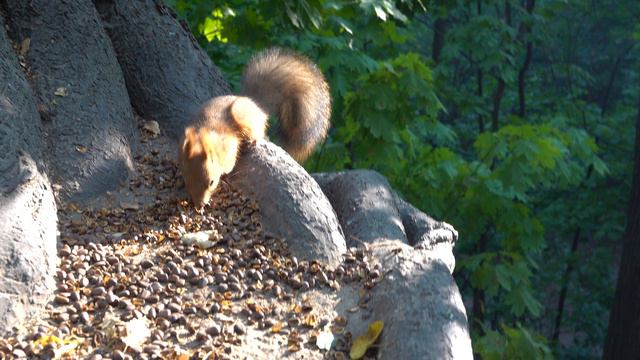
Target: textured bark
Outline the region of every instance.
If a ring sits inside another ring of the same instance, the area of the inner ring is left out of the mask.
[[[4,31],[3,21],[0,16],[0,230],[0,293],[0,332],[3,336],[9,329],[38,314],[39,310],[47,301],[54,287],[53,276],[56,264],[56,227],[57,213],[52,190],[47,178],[42,172],[42,150],[40,121],[30,89]]]
[[[348,311],[348,330],[355,334],[363,334],[372,320],[383,320],[385,324],[378,349],[378,359],[472,359],[472,352],[465,308],[452,275],[455,264],[452,249],[457,239],[457,232],[448,224],[436,221],[409,204],[393,192],[386,179],[377,172],[368,170],[355,170],[337,173],[312,174],[335,207],[346,237],[362,240],[357,245],[364,247],[372,265],[379,268],[384,277],[371,293],[366,307],[358,307],[356,312]],[[353,309],[352,304],[345,304],[347,309]],[[349,296],[344,296],[343,301],[348,301]]]
[[[387,180],[377,172],[369,170],[353,170],[355,171],[327,174],[314,174],[314,177],[318,182],[329,199],[339,218],[349,247],[357,246],[362,243],[372,243],[382,238],[389,240],[398,240],[404,243],[408,243],[401,217],[395,203],[395,196]]]
[[[378,359],[473,359],[472,348],[467,326],[467,316],[458,288],[451,274],[452,268],[443,262],[440,253],[426,250],[417,250],[396,241],[391,242],[381,241],[369,248],[373,262],[379,264],[385,277],[372,291],[370,305],[373,319],[382,319],[385,324],[379,347]],[[450,255],[453,244],[449,243],[448,251]]]
[[[234,170],[227,181],[255,198],[258,202],[263,215],[262,222],[265,230],[283,238],[291,251],[296,257],[309,260],[318,259],[327,262],[331,267],[339,264],[346,249],[344,237],[335,213],[331,205],[314,179],[294,160],[284,150],[271,143],[261,142],[253,146],[248,146],[236,165]]]
[[[29,1],[7,1],[6,7],[14,42],[21,44],[26,40],[31,42],[25,57],[30,71],[30,80],[42,118],[47,149],[47,158],[53,180],[63,186],[62,194],[76,200],[91,198],[117,187],[119,182],[125,179],[132,167],[130,143],[137,133],[122,74],[108,38],[102,29],[96,10],[89,1],[77,0],[52,1],[44,0]]]
[[[435,20],[434,24],[434,28],[433,32],[434,32],[432,44],[432,58],[435,63],[438,63],[440,60],[440,56],[445,44],[445,38],[447,21],[445,17],[444,19],[440,17]]]
[[[458,240],[458,232],[449,224],[433,219],[401,198],[391,187],[387,180],[378,172],[370,170],[353,170],[335,173],[316,173],[312,175],[329,199],[337,214],[346,239],[351,239],[347,242],[350,247],[356,247],[363,244],[370,244],[386,240],[395,240],[412,246],[416,249],[423,249],[435,251],[445,250],[440,253],[440,259],[453,271],[455,260],[451,251],[451,246]]]
[[[532,58],[533,48],[531,40],[526,40],[526,52],[523,64],[518,73],[518,82],[519,116],[524,118],[526,114],[526,99],[525,95],[526,79],[526,74],[531,63]],[[529,16],[532,15],[535,4],[535,0],[526,0],[525,8]],[[531,26],[522,24],[520,28],[519,35],[530,36],[531,32]]]
[[[138,1],[122,0],[95,0],[96,5],[101,15],[103,23],[111,39],[124,74],[131,101],[139,115],[147,119],[158,121],[163,129],[173,138],[178,138],[204,102],[212,97],[230,93],[228,85],[205,52],[198,46],[190,32],[180,25],[170,10],[160,2],[151,0]]]
[[[457,241],[458,237],[458,233],[450,224],[436,220],[422,212],[401,198],[399,195],[395,194],[395,204],[400,214],[409,243],[416,248],[422,248],[430,250],[435,248],[440,244],[445,244],[449,246]]]
[[[640,254],[640,102],[639,100],[636,121],[636,133],[634,157],[634,166],[629,206],[627,212],[627,223],[624,235],[621,261],[614,299],[610,314],[608,330],[603,355],[603,359],[636,359],[640,353],[640,301],[640,286],[637,285],[640,278],[640,262],[638,262],[638,254]]]

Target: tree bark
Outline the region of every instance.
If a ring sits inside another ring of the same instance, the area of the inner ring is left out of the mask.
[[[483,94],[483,71],[478,64],[477,75],[477,95],[480,100],[482,100],[484,95]],[[485,126],[484,117],[481,113],[478,118],[479,132],[481,133],[485,131]],[[482,0],[476,0],[477,11],[478,15],[482,14]]]
[[[605,342],[603,359],[635,359],[640,353],[640,288],[639,284],[640,274],[640,263],[637,258],[640,253],[640,102],[639,100],[636,122],[636,133],[634,154],[634,166],[629,206],[627,212],[627,221],[623,241],[622,255],[614,299],[610,314],[607,336]]]
[[[231,90],[220,72],[208,56],[198,45],[192,34],[177,21],[175,14],[159,0],[132,1],[128,0],[94,0],[108,34],[111,39],[124,74],[131,101],[138,114],[146,119],[159,121],[162,130],[174,139],[178,139],[205,101],[216,96],[228,94]]]
[[[526,114],[526,99],[525,95],[526,79],[526,74],[531,62],[533,49],[531,40],[527,38],[526,47],[525,59],[522,66],[519,71],[518,76],[518,89],[519,109],[518,113],[520,117],[524,118]],[[531,16],[533,12],[534,4],[535,6],[534,0],[526,0],[526,4],[525,6],[527,13]],[[521,29],[520,33],[526,36],[531,34],[531,25],[524,25]]]
[[[30,80],[42,119],[43,133],[46,145],[47,161],[53,180],[63,186],[61,194],[76,201],[92,198],[117,187],[132,171],[131,144],[135,144],[137,131],[129,99],[122,74],[108,37],[102,28],[95,8],[89,1],[77,0],[52,1],[44,0],[27,1],[6,1],[6,8],[13,40],[20,45],[29,42],[30,46],[24,52],[30,75]]]
[[[605,91],[602,102],[601,107],[601,117],[604,117],[608,107],[609,101],[613,86],[615,78],[618,72],[622,61],[631,50],[636,43],[634,42],[626,48],[619,56],[617,56],[610,74]]]
[[[558,307],[556,316],[555,321],[554,330],[552,336],[552,343],[557,343],[559,338],[562,321],[564,310],[564,306],[568,289],[569,283],[569,279],[573,270],[574,262],[575,260],[573,258],[576,253],[580,237],[581,229],[579,226],[575,231],[569,255],[568,263],[562,278],[561,286],[562,286],[559,297],[558,302]]]
[[[265,231],[284,239],[290,251],[299,259],[312,260],[321,260],[333,267],[339,265],[346,250],[345,239],[334,209],[318,184],[301,166],[282,149],[268,142],[260,142],[253,146],[248,146],[244,154],[239,159],[233,171],[227,180],[248,195],[257,200],[263,215],[262,224]]]
[[[446,27],[447,23],[446,18],[438,17],[434,23],[434,32],[432,46],[432,58],[435,63],[439,63],[442,50],[445,44]]]
[[[394,195],[388,182],[382,175],[373,171],[354,171],[334,173],[327,175],[313,175],[316,179],[329,199],[339,218],[350,220],[342,222],[342,227],[345,234],[348,247],[355,247],[363,243],[371,243],[381,238],[400,241],[404,243],[408,243],[401,216],[396,206]]]
[[[57,214],[52,187],[45,173],[44,159],[45,147],[41,140],[43,131],[29,84],[21,69],[15,53],[11,47],[5,32],[4,19],[0,16],[0,235],[0,327],[0,335],[5,335],[11,328],[39,315],[41,308],[47,303],[55,285],[53,277],[56,265],[56,230]]]
[[[493,98],[492,121],[492,125],[491,129],[493,132],[497,132],[499,128],[499,121],[501,104],[504,94],[506,87],[506,83],[503,77],[498,73],[497,80],[497,87],[494,94]],[[507,0],[505,0],[504,4],[505,16],[505,21],[506,25],[510,27],[512,25],[511,6],[510,2]]]

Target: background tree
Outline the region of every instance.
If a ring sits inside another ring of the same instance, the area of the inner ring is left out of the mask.
[[[630,359],[636,357],[640,350],[640,345],[638,341],[638,334],[640,334],[640,304],[635,299],[640,298],[638,282],[640,275],[640,265],[636,259],[640,251],[640,101],[636,121],[636,135],[634,157],[634,165],[632,185],[627,213],[627,223],[624,234],[621,260],[615,295],[611,311],[603,358],[608,359]]]

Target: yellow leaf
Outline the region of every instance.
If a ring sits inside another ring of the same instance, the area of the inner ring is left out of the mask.
[[[272,326],[270,331],[273,333],[277,333],[281,331],[283,323],[279,321],[276,321],[273,326]]]
[[[39,345],[46,346],[50,344],[62,344],[63,342],[61,339],[53,335],[45,335],[34,341],[34,345]]]
[[[304,319],[302,323],[306,326],[312,328],[316,326],[318,322],[317,317],[313,314],[308,314]]]
[[[351,347],[350,354],[351,359],[355,360],[363,357],[370,346],[376,341],[383,329],[384,324],[382,320],[378,320],[370,324],[366,333],[356,338]]]

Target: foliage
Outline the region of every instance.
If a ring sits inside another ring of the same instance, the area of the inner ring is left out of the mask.
[[[507,1],[485,0],[465,1],[369,0],[344,1],[306,0],[265,1],[251,0],[173,0],[167,2],[186,20],[200,43],[237,89],[241,69],[254,51],[274,44],[297,49],[317,62],[331,85],[334,104],[331,136],[305,165],[310,172],[370,167],[383,173],[403,196],[422,210],[455,226],[461,235],[455,250],[458,261],[455,275],[465,298],[476,353],[485,358],[572,358],[599,357],[614,285],[611,267],[624,224],[624,212],[629,186],[633,141],[633,115],[639,96],[638,45],[640,4],[632,0],[604,1],[597,6],[586,0]],[[561,330],[570,339],[556,343],[554,318],[562,312]],[[560,309],[557,298],[564,286],[567,293],[566,305]],[[577,251],[571,251],[573,237],[578,233]]]

